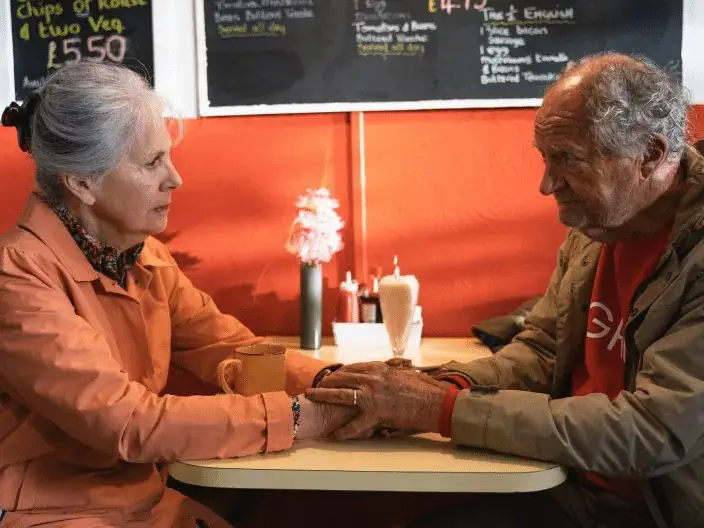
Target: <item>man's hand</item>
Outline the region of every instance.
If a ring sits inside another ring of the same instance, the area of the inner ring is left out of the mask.
[[[353,407],[315,402],[311,401],[304,396],[299,396],[300,407],[299,424],[298,433],[296,439],[298,441],[313,438],[327,438],[337,429],[347,424],[359,414],[359,410]]]
[[[413,367],[411,360],[404,358],[392,358],[383,362],[378,361],[354,363],[342,366],[334,372],[322,378],[316,388],[332,388],[327,386],[326,379],[335,373],[361,373],[372,372],[379,368],[383,368],[384,365],[396,369],[401,369],[420,374],[421,372],[417,367]],[[438,366],[429,371],[424,371],[438,386],[447,389],[453,385],[438,379],[436,379],[447,371],[440,366]],[[334,380],[335,376],[330,379]]]
[[[443,403],[449,385],[412,369],[393,367],[381,362],[371,362],[348,365],[325,377],[317,389],[309,389],[306,394],[310,400],[359,408],[360,415],[350,423],[335,431],[334,437],[338,439],[346,439],[358,436],[361,432],[365,432],[380,424],[402,430],[437,431]]]

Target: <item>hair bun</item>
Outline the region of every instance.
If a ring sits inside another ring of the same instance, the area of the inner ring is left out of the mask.
[[[21,150],[26,152],[30,150],[31,133],[31,119],[33,114],[40,99],[38,92],[33,92],[21,106],[14,101],[4,110],[0,121],[3,127],[15,127],[17,130],[18,144]]]
[[[2,114],[1,120],[2,126],[9,127],[19,127],[22,122],[22,114],[24,113],[22,107],[17,104],[16,102],[12,102],[8,107],[6,107]]]

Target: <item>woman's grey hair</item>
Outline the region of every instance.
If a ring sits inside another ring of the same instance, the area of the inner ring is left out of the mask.
[[[51,199],[62,200],[64,191],[61,174],[70,174],[86,180],[100,179],[116,167],[124,153],[130,149],[136,137],[140,135],[149,119],[153,118],[155,112],[161,113],[163,109],[162,103],[145,79],[128,68],[106,62],[83,61],[66,65],[48,77],[39,91],[40,100],[32,117],[31,152],[36,164],[36,179],[43,192]]]
[[[688,136],[689,93],[678,79],[645,58],[608,53],[600,55],[588,57],[575,66],[574,70],[589,69],[582,91],[587,117],[591,123],[591,137],[598,148],[609,153],[625,157],[636,157],[646,153],[658,135],[667,140],[671,160],[679,159],[686,147]],[[591,69],[588,64],[595,60],[603,59],[598,67]]]

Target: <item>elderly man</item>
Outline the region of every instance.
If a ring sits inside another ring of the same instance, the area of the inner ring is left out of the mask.
[[[573,469],[568,483],[552,491],[534,495],[479,498],[463,513],[431,518],[429,526],[516,526],[641,527],[704,527],[704,169],[704,158],[686,143],[688,100],[681,85],[649,62],[613,53],[584,59],[547,91],[535,123],[535,143],[546,164],[539,192],[555,197],[561,222],[571,228],[558,254],[557,265],[546,291],[527,318],[524,329],[493,357],[468,364],[448,363],[436,376],[452,384],[415,372],[378,363],[352,365],[327,376],[310,397],[316,400],[351,405],[353,387],[361,416],[336,432],[339,438],[352,437],[380,422],[395,428],[439,432],[460,444],[560,463]]]

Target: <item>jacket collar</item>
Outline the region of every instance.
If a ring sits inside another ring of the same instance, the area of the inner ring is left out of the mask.
[[[177,266],[177,265],[161,256],[154,250],[153,246],[155,242],[150,236],[145,243],[144,247],[137,260],[138,264],[146,268],[160,268]]]
[[[662,293],[679,271],[680,261],[702,236],[700,228],[704,222],[704,158],[695,148],[688,148],[681,163],[684,191],[676,212],[670,237],[670,245],[661,259],[651,280],[645,280],[643,291],[635,296],[631,311],[627,316],[626,332],[631,328],[631,323],[646,311]],[[569,321],[560,326],[571,329],[563,333],[562,338],[567,340],[562,347],[572,353],[557,355],[552,396],[565,396],[568,391],[570,376],[576,362],[581,357],[578,351],[586,334],[588,320],[586,314],[590,301],[602,243],[591,239],[579,231],[571,230],[570,234],[574,237],[570,252],[570,264],[580,271],[573,275],[569,287],[569,294],[558,296],[558,311]]]
[[[38,196],[49,206],[64,225],[91,265],[96,271],[117,282],[125,289],[127,274],[136,261],[144,245],[143,242],[121,252],[116,248],[104,245],[89,233],[81,221],[71,213],[64,204]]]
[[[657,268],[650,279],[646,281],[641,292],[636,294],[626,327],[627,331],[633,321],[637,319],[642,320],[641,316],[649,309],[681,272],[682,262],[687,256],[704,238],[704,189],[704,158],[695,148],[689,147],[682,161],[682,168],[685,188],[676,213],[672,231],[669,239],[670,245],[660,260]],[[636,347],[643,350],[637,334],[633,336],[636,341]],[[627,382],[631,378],[627,376]]]
[[[56,255],[58,260],[65,266],[74,280],[78,282],[90,282],[99,278],[99,274],[93,267],[76,243],[63,223],[49,206],[37,195],[33,193],[30,197],[22,212],[18,221],[18,227],[31,232],[38,238]],[[148,238],[136,262],[146,268],[170,267],[175,265],[158,254],[153,247],[154,242]]]
[[[678,238],[688,231],[698,230],[704,226],[704,209],[702,205],[704,201],[704,156],[694,147],[688,147],[681,164],[681,172],[684,178],[684,191],[675,215],[670,241],[673,244]]]
[[[18,227],[30,231],[46,245],[57,257],[76,281],[81,282],[96,280],[99,276],[98,272],[93,268],[64,225],[49,206],[37,194],[32,194],[22,212],[18,222]]]
[[[686,238],[704,227],[704,169],[704,154],[692,146],[688,146],[680,164],[680,174],[683,179],[684,190],[676,209],[668,242],[670,246],[679,247]],[[580,242],[577,247],[582,250],[588,247],[601,248],[602,242],[591,239],[577,231]]]

